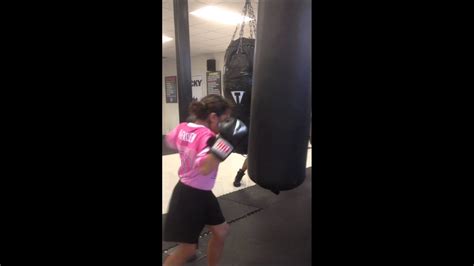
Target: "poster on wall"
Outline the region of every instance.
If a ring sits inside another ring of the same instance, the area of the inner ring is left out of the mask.
[[[197,75],[192,77],[192,96],[193,100],[199,100],[204,97],[202,87],[202,75]]]
[[[207,90],[208,94],[216,94],[221,95],[221,71],[216,71],[214,72],[207,72],[206,76],[207,78]]]
[[[165,85],[166,99],[166,103],[177,103],[177,91],[176,76],[169,76],[165,77]]]

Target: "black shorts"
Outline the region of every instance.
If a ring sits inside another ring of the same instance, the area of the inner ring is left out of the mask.
[[[222,212],[217,199],[211,191],[206,191],[197,189],[178,182],[173,191],[170,201],[167,215],[164,224],[163,240],[171,242],[198,244],[199,235],[205,225],[218,225],[225,222]]]

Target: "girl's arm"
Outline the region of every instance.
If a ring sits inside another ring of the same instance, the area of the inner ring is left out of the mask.
[[[176,143],[176,139],[178,132],[178,126],[167,134],[166,133],[165,140],[166,140],[165,142],[169,148],[176,150],[177,150]]]
[[[202,175],[207,175],[211,173],[212,171],[216,170],[218,166],[221,161],[215,155],[211,153],[209,153],[210,149],[210,148],[215,141],[215,136],[211,135],[204,139],[206,139],[203,145],[205,147],[197,156],[197,160],[196,160],[198,172]]]
[[[214,155],[212,153],[208,153],[207,155],[200,160],[198,168],[199,173],[203,175],[207,175],[211,173],[212,171],[216,170],[218,166],[221,161]]]

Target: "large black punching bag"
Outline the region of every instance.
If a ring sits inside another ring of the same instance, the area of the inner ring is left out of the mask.
[[[224,59],[225,66],[224,79],[224,97],[235,103],[233,110],[233,116],[246,124],[246,126],[250,128],[250,108],[252,83],[253,63],[255,40],[256,39],[240,37],[239,39],[232,41],[226,51]],[[235,147],[234,152],[242,154],[247,154],[248,144],[248,136],[241,141],[239,145]]]
[[[226,50],[224,58],[224,97],[235,103],[233,111],[233,116],[244,122],[249,129],[250,127],[250,109],[252,86],[253,65],[255,42],[254,36],[256,32],[256,19],[251,2],[250,0],[246,0],[242,12],[242,22],[236,26],[231,42]],[[232,150],[237,153],[244,154],[248,154],[248,135]],[[245,24],[244,16],[251,19],[248,23],[250,38],[244,38]],[[240,28],[239,38],[234,41],[238,28]]]
[[[311,0],[272,0],[258,2],[258,16],[257,35],[254,62],[253,85],[250,122],[252,126],[249,132],[248,163],[249,177],[257,184],[278,194],[281,190],[290,190],[304,182],[310,129],[310,87],[311,65]]]

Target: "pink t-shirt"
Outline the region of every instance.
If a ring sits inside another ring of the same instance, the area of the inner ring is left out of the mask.
[[[209,149],[207,142],[210,138],[216,135],[207,127],[193,123],[181,123],[173,130],[166,135],[166,140],[169,146],[178,150],[181,161],[181,165],[178,171],[178,174],[182,183],[195,188],[210,191],[214,186],[217,174],[217,168],[208,175],[201,175],[198,171],[202,160],[208,153]]]

